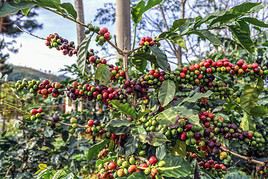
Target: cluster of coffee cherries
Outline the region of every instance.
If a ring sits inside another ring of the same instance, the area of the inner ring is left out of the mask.
[[[159,161],[156,157],[152,155],[146,160],[147,159],[142,160],[133,156],[127,157],[128,158],[120,157],[115,161],[110,161],[105,163],[98,166],[98,178],[103,179],[111,179],[119,177],[126,177],[134,173],[138,172],[142,172],[146,175],[152,177],[150,178],[154,178],[159,172],[157,168],[165,166],[165,161]]]
[[[215,135],[221,134],[226,139],[230,139],[228,140],[235,139],[244,140],[245,142],[249,142],[252,138],[253,137],[253,133],[249,131],[242,131],[242,129],[234,123],[227,123],[222,116],[219,116],[215,117],[215,116],[212,112],[208,111],[204,111],[199,113],[199,118],[205,128],[205,135],[209,136],[207,137],[212,137]]]
[[[248,64],[242,59],[240,59],[240,61],[239,59],[234,67],[234,73],[238,74],[239,75],[246,73],[248,73],[252,75],[255,74],[263,75],[264,73],[263,69],[260,68],[258,64],[259,63]],[[268,71],[266,70],[265,69],[265,74],[268,74]]]
[[[154,70],[150,70],[148,74],[143,75],[139,80],[139,81],[142,85],[146,85],[153,86],[153,85],[160,86],[161,84],[165,79],[165,73],[164,71]]]
[[[159,43],[151,37],[142,37],[139,43],[140,46],[142,47],[146,47],[150,46],[159,45]]]
[[[64,95],[62,94],[64,93],[62,89],[63,87],[63,85],[58,82],[51,82],[48,80],[44,80],[39,84],[37,92],[43,96],[43,98],[47,98],[49,94],[53,95],[51,96],[56,98],[60,95]]]
[[[50,48],[55,48],[62,51],[63,55],[67,55],[72,56],[75,54],[77,54],[77,50],[75,46],[73,41],[69,42],[68,40],[61,37],[56,33],[52,34],[50,34],[46,39],[46,40],[45,44]]]
[[[87,128],[85,132],[87,133],[85,134],[88,134],[92,136],[99,136],[105,133],[105,130],[103,125],[101,125],[101,123],[97,120],[89,119],[87,123]]]
[[[230,88],[229,84],[225,83],[226,82],[214,80],[213,82],[208,85],[207,89],[204,90],[207,91],[205,90],[210,90],[214,93],[213,94],[210,98],[211,99],[223,99],[230,95],[230,94],[234,94],[234,92],[233,88]]]
[[[39,83],[41,82],[39,81],[34,80],[28,81],[25,79],[24,80],[20,80],[16,82],[15,87],[17,91],[21,91],[26,90],[30,92],[31,93],[35,93],[38,88]]]
[[[212,159],[209,160],[205,161],[201,161],[198,163],[200,167],[213,173],[219,176],[221,176],[226,173],[227,167],[224,165],[226,164],[220,163]]]
[[[30,112],[31,116],[31,120],[33,120],[37,119],[41,117],[41,112],[42,114],[43,110],[40,106],[40,108],[33,108]]]
[[[112,36],[111,35],[107,27],[101,27],[99,30],[98,35],[96,37],[96,42],[100,45],[102,46],[105,42],[110,40]]]
[[[79,98],[85,98],[91,101],[91,100],[95,100],[103,102],[104,104],[108,104],[109,101],[115,99],[119,100],[124,103],[126,102],[126,96],[121,90],[110,87],[99,85],[93,86],[95,85],[87,84],[82,84],[75,81],[72,85],[67,87],[67,96],[73,100],[75,100]]]
[[[110,70],[112,75],[111,78],[111,80],[116,81],[120,82],[119,83],[124,81],[126,77],[125,71],[123,70],[121,66],[111,66]]]
[[[96,56],[93,49],[90,49],[89,54],[88,52],[88,57],[87,57],[89,64],[96,66],[98,66],[100,64],[107,64],[107,60],[103,58],[98,58],[100,57]]]
[[[58,82],[51,82],[48,80],[43,80],[42,82],[34,80],[29,81],[25,80],[21,80],[23,81],[18,81],[15,85],[16,89],[19,91],[28,90],[32,93],[34,94],[38,93],[38,94],[42,95],[43,98],[47,98],[51,93],[52,97],[58,97],[59,95],[63,95],[63,85]]]
[[[148,86],[144,85],[140,84],[142,83],[137,82],[134,80],[125,80],[125,81],[122,86],[122,87],[125,91],[126,95],[127,94],[135,93],[137,96],[137,98],[142,98],[147,97],[148,93]]]

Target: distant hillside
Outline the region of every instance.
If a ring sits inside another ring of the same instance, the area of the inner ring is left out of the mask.
[[[23,79],[34,79],[39,80],[48,79],[54,81],[61,81],[66,79],[67,77],[63,75],[57,76],[53,74],[49,74],[32,68],[19,66],[13,66],[13,72],[8,75],[8,80],[11,81],[17,81]]]

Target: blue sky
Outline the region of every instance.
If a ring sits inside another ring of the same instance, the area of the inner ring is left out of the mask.
[[[45,46],[44,41],[31,36],[27,34],[23,34],[17,38],[17,46],[20,46],[18,54],[11,54],[10,58],[7,62],[17,65],[31,67],[39,70],[42,69],[42,71],[49,71],[49,70],[53,73],[57,73],[65,65],[69,65],[75,62],[76,58],[62,55],[62,53],[54,49],[50,49]],[[45,38],[48,34],[56,32],[60,34],[61,36],[70,40],[76,41],[76,28],[74,23],[62,17],[52,13],[46,10],[40,9],[39,11],[39,15],[37,18],[38,22],[43,23],[43,29],[34,31],[34,34]],[[103,0],[93,1],[85,0],[84,3],[85,19],[86,23],[91,22],[94,18],[97,8],[103,7],[104,3],[109,2],[113,2],[113,0]],[[113,27],[108,27],[112,33],[114,31]],[[73,0],[65,0],[64,2],[73,2]],[[92,43],[92,47],[94,47],[94,43]]]

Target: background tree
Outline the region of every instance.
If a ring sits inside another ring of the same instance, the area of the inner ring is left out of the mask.
[[[36,8],[34,9],[28,13],[28,16],[24,16],[21,11],[17,13],[14,15],[10,14],[10,15],[4,17],[0,17],[0,34],[1,32],[0,41],[0,73],[1,73],[0,77],[1,77],[11,72],[12,72],[12,66],[4,63],[8,60],[9,56],[9,53],[17,53],[19,49],[15,46],[17,41],[8,39],[13,38],[14,39],[18,37],[23,33],[21,29],[23,29],[31,33],[32,32],[37,29],[43,28],[42,27],[42,25],[36,21],[35,17],[39,15],[37,13]],[[5,0],[0,2],[0,6],[4,6],[5,1],[6,2],[12,2],[8,0],[7,1]]]
[[[158,34],[168,30],[172,25],[173,21],[177,19],[189,18],[193,18],[197,16],[203,17],[213,12],[220,10],[225,10],[229,8],[237,5],[245,1],[240,0],[196,0],[192,1],[184,0],[178,1],[168,0],[164,0],[163,3],[150,10],[150,12],[144,15],[144,17],[141,22],[138,26],[139,33],[136,35],[139,39],[146,34],[150,34],[150,36],[154,36]],[[186,37],[186,42],[182,41],[179,41],[176,43],[169,42],[163,43],[168,56],[176,63],[179,65],[183,62],[195,59],[195,57],[204,58],[206,53],[214,49],[207,42],[201,41],[200,37],[196,36],[192,36],[190,37]],[[106,3],[103,8],[98,8],[95,16],[94,21],[103,24],[115,24],[115,3]],[[264,22],[267,18],[268,14],[267,7],[251,15],[254,17],[260,17]],[[252,37],[258,36],[259,31],[251,27]],[[230,39],[231,34],[226,31],[222,31],[227,39]],[[131,1],[131,7],[138,2],[136,1]],[[268,2],[267,0],[261,1],[265,6]],[[257,0],[253,2],[261,2]],[[200,43],[196,43],[197,40]],[[245,55],[249,55],[248,53]]]

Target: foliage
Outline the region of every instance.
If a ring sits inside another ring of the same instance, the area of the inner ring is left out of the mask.
[[[27,110],[31,112],[23,115],[23,119],[20,123],[20,128],[12,140],[8,137],[3,137],[1,172],[1,176],[20,177],[31,177],[35,174],[39,178],[75,177],[102,178],[194,178],[204,175],[214,178],[246,177],[251,174],[257,177],[267,177],[266,155],[267,147],[267,105],[266,98],[267,92],[264,86],[264,80],[268,74],[267,65],[255,63],[249,63],[244,59],[210,58],[186,65],[172,71],[167,56],[160,46],[160,40],[166,40],[184,46],[185,36],[196,35],[211,42],[215,46],[221,46],[223,36],[214,34],[215,30],[223,29],[227,30],[233,34],[232,42],[251,53],[259,47],[251,40],[249,24],[259,27],[266,27],[266,25],[248,15],[262,6],[258,3],[245,2],[228,10],[211,14],[203,18],[179,19],[174,22],[172,27],[155,38],[145,37],[139,47],[127,52],[119,49],[111,39],[111,35],[107,28],[82,24],[88,28],[89,36],[77,47],[77,65],[68,68],[78,75],[77,80],[67,81],[63,83],[49,81],[25,80],[18,81],[15,85],[16,94],[25,100],[25,94],[30,94],[28,99],[39,99],[40,94],[46,100],[33,104],[29,100],[30,110],[26,104],[22,106],[23,110]],[[76,23],[76,13],[71,5],[55,0],[49,2],[41,0],[35,1],[21,1],[4,6],[5,14],[13,13],[15,8],[24,9],[31,5],[37,5],[63,16]],[[96,35],[97,44],[108,43],[117,50],[119,54],[124,55],[123,61],[119,61],[116,65],[108,64],[106,59],[97,56],[93,50],[88,50],[91,40]],[[58,109],[50,109],[48,103],[60,105],[60,98],[68,96],[74,102],[81,100],[87,101],[87,108],[80,112],[64,113]],[[71,48],[71,55],[76,54],[76,49],[73,44],[69,43],[63,38],[56,34],[46,37],[46,45],[68,53]],[[142,17],[149,9],[158,5],[163,1],[151,0],[146,2],[141,0],[132,9],[132,19],[136,26]],[[142,67],[138,67],[141,61],[145,61]],[[234,163],[237,169],[232,169]],[[133,64],[129,63],[129,58]]]

